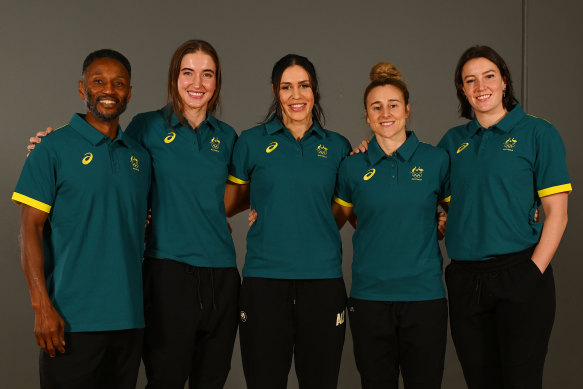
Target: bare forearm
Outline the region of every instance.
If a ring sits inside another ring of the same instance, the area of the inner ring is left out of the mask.
[[[46,353],[53,357],[59,352],[64,354],[65,350],[64,331],[65,323],[50,301],[46,286],[44,272],[43,233],[43,228],[48,214],[23,204],[21,212],[21,257],[23,270],[28,284],[33,308],[35,312],[35,327],[34,331],[37,343]]]
[[[231,182],[227,182],[225,190],[225,194],[224,198],[225,208],[227,217],[231,217],[245,210],[250,208],[250,193],[249,184],[236,184]]]
[[[553,195],[554,198],[549,201],[543,200],[543,207],[545,211],[546,218],[544,224],[541,237],[531,258],[543,273],[546,270],[558,247],[566,227],[568,219],[567,212],[567,193]]]
[[[31,222],[30,217],[23,212],[21,231],[21,262],[24,273],[29,289],[33,309],[36,311],[45,307],[51,306],[50,299],[47,292],[44,271],[44,256],[42,238],[43,227]]]

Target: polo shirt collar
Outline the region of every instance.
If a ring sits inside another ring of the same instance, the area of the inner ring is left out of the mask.
[[[507,133],[511,131],[522,118],[526,115],[524,111],[518,103],[512,110],[508,112],[506,116],[498,123],[497,122],[496,127],[502,131]]]
[[[406,131],[407,137],[405,142],[395,151],[394,155],[398,157],[403,161],[407,161],[411,158],[418,146],[419,141],[414,132],[410,131]],[[387,156],[380,146],[377,141],[376,136],[374,136],[369,144],[368,151],[369,159],[372,165],[376,164],[379,161]]]
[[[272,135],[277,132],[286,129],[281,120],[274,115],[272,115],[268,122],[265,125],[266,130],[269,135]],[[325,132],[317,122],[314,120],[312,125],[306,134],[308,134],[313,131],[321,137],[325,137],[326,136]]]
[[[85,115],[79,114],[74,114],[70,122],[71,127],[76,130],[79,134],[85,138],[92,144],[96,146],[98,144],[109,140],[109,137],[103,134],[85,120]],[[120,126],[118,125],[117,133],[116,138],[111,141],[114,142],[119,142],[125,146],[127,146],[123,140],[123,133]]]
[[[182,125],[175,114],[173,109],[172,104],[168,104],[165,108],[164,114],[165,114],[166,118],[169,113],[170,115],[170,124],[172,128],[175,128]],[[215,129],[219,128],[218,120],[211,115],[207,113],[206,117],[199,127],[203,126],[206,123],[208,123],[210,128]]]
[[[503,132],[510,132],[521,119],[526,115],[520,104],[516,104],[514,108],[505,115],[498,123],[493,126]],[[474,119],[468,123],[468,135],[472,135],[482,128],[474,114]]]

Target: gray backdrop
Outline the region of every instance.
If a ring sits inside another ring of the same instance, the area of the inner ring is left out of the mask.
[[[1,173],[1,223],[2,270],[0,274],[0,379],[4,388],[37,388],[37,348],[32,334],[33,316],[27,288],[20,268],[18,243],[19,211],[9,200],[25,157],[28,137],[48,125],[59,126],[68,122],[73,112],[85,111],[76,91],[83,58],[92,50],[109,47],[127,54],[134,68],[132,101],[121,122],[124,127],[135,113],[158,108],[164,104],[167,66],[173,50],[183,41],[194,38],[209,40],[220,53],[224,77],[221,118],[240,131],[262,119],[270,101],[269,75],[274,61],[291,51],[309,57],[317,67],[321,83],[322,101],[327,117],[327,127],[346,135],[354,145],[370,133],[363,119],[362,94],[371,65],[389,59],[405,74],[411,93],[412,118],[409,123],[421,139],[434,145],[448,128],[460,123],[452,80],[457,57],[471,44],[489,44],[498,50],[510,65],[518,93],[522,87],[522,0],[463,1],[310,1],[298,0],[293,2],[217,0],[210,2],[169,0],[165,1],[38,1],[4,2],[0,12],[0,71],[3,75],[0,99],[2,116]],[[576,244],[583,228],[577,183],[582,176],[581,129],[577,117],[582,105],[582,2],[529,0],[527,26],[528,112],[555,123],[566,144],[569,168],[575,191],[570,197],[570,224],[554,261],[557,289],[557,314],[545,371],[546,388],[576,388],[583,382],[583,352],[580,272],[583,268]],[[340,377],[340,388],[357,388],[359,381],[352,354],[352,342],[348,333]],[[460,369],[451,343],[448,344],[444,388],[464,388]],[[240,267],[245,253],[246,214],[233,218],[232,222]],[[237,343],[227,388],[244,388],[240,358]],[[345,282],[350,286],[351,241],[352,227],[346,226],[343,231]],[[297,381],[292,373],[289,388],[297,388]],[[145,383],[141,373],[139,385]]]

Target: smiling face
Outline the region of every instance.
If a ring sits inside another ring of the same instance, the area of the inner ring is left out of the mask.
[[[405,104],[403,94],[401,90],[395,86],[390,84],[374,87],[368,94],[366,100],[366,120],[370,127],[377,137],[379,136],[384,138],[396,140],[401,140],[406,138],[405,126],[410,110],[409,104]]]
[[[85,100],[87,107],[87,121],[96,120],[104,122],[111,122],[115,120],[125,111],[127,104],[131,97],[130,77],[128,71],[121,63],[114,59],[110,58],[100,58],[93,61],[86,69],[83,75],[83,80],[79,81],[79,94],[81,98]]]
[[[206,110],[216,88],[216,66],[211,56],[201,51],[193,53],[187,54],[182,58],[180,68],[177,84],[179,95],[184,107],[184,111],[193,110]]]
[[[288,128],[292,125],[304,124],[309,128],[312,123],[312,111],[314,104],[314,96],[310,79],[308,72],[302,66],[294,65],[287,68],[282,74],[278,92],[279,102],[281,106],[282,114],[282,122]]]
[[[498,116],[503,115],[506,110],[503,105],[503,94],[506,87],[506,83],[496,65],[488,59],[481,57],[470,59],[466,62],[462,69],[462,89],[469,103],[472,107],[479,121],[480,116],[490,114]]]

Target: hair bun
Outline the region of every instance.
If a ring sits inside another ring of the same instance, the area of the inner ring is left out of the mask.
[[[388,79],[392,79],[399,80],[401,79],[401,73],[392,63],[388,62],[381,62],[372,67],[369,77],[371,81],[380,81]]]

